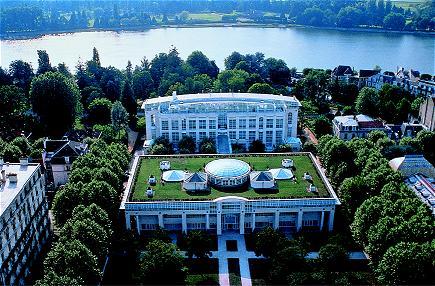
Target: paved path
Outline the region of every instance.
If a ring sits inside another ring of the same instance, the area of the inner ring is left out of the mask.
[[[248,259],[253,258],[262,258],[256,256],[254,252],[246,250],[246,246],[244,236],[236,233],[231,233],[225,234],[218,236],[218,251],[212,252],[213,256],[214,257],[219,259],[219,284],[222,286],[230,286],[229,277],[228,258],[235,258],[239,259],[240,274],[241,278],[241,282],[242,286],[252,286],[252,284],[250,272]],[[227,251],[226,244],[227,240],[235,240],[237,243],[237,251]]]

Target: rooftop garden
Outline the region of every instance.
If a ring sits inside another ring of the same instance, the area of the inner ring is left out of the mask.
[[[319,197],[321,198],[330,197],[329,193],[309,156],[304,154],[291,155],[287,154],[262,154],[260,155],[234,155],[220,156],[216,155],[198,156],[161,156],[157,157],[147,156],[142,157],[135,177],[135,181],[132,188],[131,201],[182,200],[209,200],[232,195],[251,199],[286,198],[306,198]],[[244,161],[250,164],[255,171],[260,171],[275,168],[280,168],[282,159],[289,158],[293,159],[295,168],[293,173],[297,180],[276,180],[277,188],[269,191],[249,189],[241,190],[222,191],[212,188],[208,191],[186,192],[182,187],[182,182],[167,183],[161,184],[160,179],[162,173],[159,168],[160,161],[170,161],[172,170],[186,170],[191,173],[200,171],[204,172],[204,166],[209,162],[221,158],[228,158],[232,157]],[[148,198],[146,192],[150,175],[156,176],[157,184],[151,188],[155,191],[153,198]],[[313,184],[317,187],[317,192],[309,192],[307,189],[311,183],[303,179],[304,172],[308,172],[312,177]]]

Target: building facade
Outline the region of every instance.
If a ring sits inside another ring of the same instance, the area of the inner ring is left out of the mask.
[[[343,140],[350,140],[356,137],[363,138],[367,137],[368,133],[375,130],[380,130],[386,133],[389,138],[391,138],[392,130],[386,125],[382,121],[374,119],[368,116],[360,114],[362,115],[357,115],[337,116],[333,118],[332,124],[333,132],[335,136]]]
[[[261,140],[269,151],[275,146],[284,143],[297,136],[297,129],[298,111],[301,105],[297,98],[279,95],[240,93],[215,93],[178,95],[174,93],[172,97],[162,97],[149,99],[145,101],[142,107],[145,111],[146,121],[146,140],[152,140],[162,136],[169,139],[176,146],[183,135],[188,135],[194,138],[197,143],[207,137],[216,140],[222,139],[234,143],[244,144],[248,147],[253,140]]]
[[[148,231],[161,227],[170,231],[178,231],[187,232],[193,230],[205,230],[214,232],[218,235],[228,231],[237,232],[241,234],[252,232],[268,226],[287,232],[296,232],[304,228],[316,231],[326,230],[330,232],[333,228],[335,209],[340,202],[327,179],[320,169],[311,153],[310,158],[329,193],[329,197],[318,197],[287,199],[276,198],[260,199],[251,199],[240,197],[235,194],[208,200],[178,200],[146,201],[133,201],[129,199],[135,180],[135,175],[130,176],[120,209],[125,213],[126,229],[135,229],[139,234]],[[132,169],[132,174],[136,173],[140,164],[140,157],[136,157]]]
[[[45,196],[45,182],[42,174],[40,165],[27,163],[27,160],[21,160],[20,164],[3,163],[0,159],[1,180],[0,201],[0,211],[1,215],[0,222],[1,244],[0,263],[1,267],[0,282],[1,285],[24,285],[26,277],[30,274],[29,271],[34,261],[49,238],[50,232],[50,226],[48,214],[48,206]]]
[[[88,148],[87,144],[82,143],[69,140],[67,138],[60,140],[51,140],[47,138],[44,141],[44,151],[42,155],[43,162],[46,172],[45,172],[47,183],[52,183],[56,187],[66,184],[68,180],[69,175],[71,171],[71,167],[74,161],[80,156],[86,153]]]
[[[420,123],[425,126],[428,130],[433,131],[435,131],[435,93],[434,95],[426,97],[420,107],[419,114],[420,119]]]

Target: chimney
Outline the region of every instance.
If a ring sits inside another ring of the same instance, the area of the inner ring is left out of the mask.
[[[27,166],[28,164],[28,158],[20,158],[20,166]]]
[[[16,183],[18,179],[18,175],[15,173],[10,173],[8,174],[9,182],[12,183]]]

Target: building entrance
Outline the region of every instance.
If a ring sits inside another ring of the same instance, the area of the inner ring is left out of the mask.
[[[239,214],[225,214],[223,215],[222,224],[222,229],[225,230],[238,230],[239,228],[239,218],[240,220]]]

